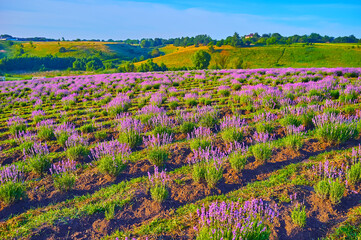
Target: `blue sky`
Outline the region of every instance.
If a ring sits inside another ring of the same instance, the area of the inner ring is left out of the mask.
[[[0,33],[21,37],[44,36],[42,37],[73,39],[123,39],[130,38],[134,39],[159,37],[166,38],[207,34],[216,39],[224,38],[237,32],[241,35],[257,32],[261,34],[277,32],[285,35],[318,33],[331,36],[341,36],[354,34],[357,38],[361,38],[361,1],[308,1],[285,1],[277,0],[269,1],[217,0],[188,0],[184,1],[170,0],[135,0],[131,1],[109,0],[0,0]]]

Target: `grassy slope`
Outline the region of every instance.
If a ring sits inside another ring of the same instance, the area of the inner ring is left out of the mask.
[[[361,48],[360,48],[354,44],[316,44],[312,46],[303,46],[299,44],[295,44],[290,46],[270,46],[262,47],[234,48],[229,46],[215,47],[216,52],[212,54],[212,58],[210,66],[215,65],[215,59],[217,55],[224,54],[229,56],[229,61],[238,56],[239,56],[248,64],[250,68],[290,67],[361,67]],[[167,54],[153,59],[155,63],[164,63],[169,67],[180,67],[184,66],[188,67],[192,66],[191,57],[197,50],[206,50],[209,48],[205,46],[196,47],[192,46],[184,48],[185,47],[166,46],[160,50]],[[140,66],[140,63],[135,64]]]
[[[135,57],[139,58],[141,55],[145,55],[152,50],[148,48],[142,48],[138,46],[133,46],[125,44],[113,42],[81,42],[71,41],[69,42],[33,42],[32,45],[28,42],[23,42],[22,44],[24,48],[25,53],[24,55],[32,56],[36,56],[43,57],[50,54],[54,56],[61,57],[89,57],[95,54],[99,54],[100,52],[106,57],[112,56],[127,60],[131,60]],[[5,49],[5,46],[2,47],[4,51],[0,52],[0,58],[6,56],[10,57],[13,55],[14,49],[18,48],[17,43],[10,48]],[[66,48],[67,51],[63,53],[59,53],[59,49],[62,47]]]

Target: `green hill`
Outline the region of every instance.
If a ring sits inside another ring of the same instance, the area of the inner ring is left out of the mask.
[[[227,61],[227,68],[233,68],[237,61],[243,61],[243,66],[247,68],[262,68],[285,67],[293,67],[297,68],[306,67],[361,67],[361,50],[360,45],[354,44],[314,44],[312,45],[298,44],[289,45],[265,46],[257,47],[235,48],[230,46],[214,47],[215,52],[210,54],[212,57],[209,68],[215,68],[217,64],[219,66],[220,57]],[[191,57],[197,50],[208,50],[208,46],[203,46],[197,47],[193,46],[187,47],[177,47],[170,45],[160,49],[160,50],[167,54],[153,59],[154,62],[158,64],[164,63],[169,68],[192,67]],[[143,61],[135,65],[140,65]]]

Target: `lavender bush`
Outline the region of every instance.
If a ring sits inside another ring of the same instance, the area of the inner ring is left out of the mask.
[[[67,122],[65,122],[59,125],[54,129],[54,133],[57,140],[60,145],[64,147],[66,142],[71,134],[76,134],[75,125],[71,123]]]
[[[358,120],[353,118],[347,118],[341,115],[327,114],[321,114],[314,117],[313,122],[316,127],[315,135],[321,139],[322,141],[327,142],[333,144],[339,144],[351,139],[355,138],[358,134],[357,125]]]
[[[187,135],[187,139],[190,140],[190,147],[192,151],[200,149],[198,148],[205,149],[211,146],[211,142],[212,138],[214,135],[210,128],[202,127],[198,127],[200,128],[195,128],[194,131],[188,134]]]
[[[132,117],[127,117],[120,121],[119,126],[119,142],[129,144],[130,148],[134,148],[138,146],[142,143],[142,132],[144,128],[144,126],[141,122],[140,120],[131,118]]]
[[[120,174],[120,173],[125,167],[128,160],[129,155],[131,152],[130,148],[127,144],[121,143],[116,140],[113,141],[100,143],[97,147],[91,149],[91,154],[92,158],[98,161],[98,168],[103,174],[107,174],[112,176],[116,176]]]
[[[199,218],[198,226],[194,227],[197,234],[197,240],[216,239],[214,240],[229,239],[245,239],[264,240],[269,239],[271,232],[268,225],[271,224],[278,215],[277,204],[272,207],[267,204],[261,199],[255,199],[250,201],[246,201],[243,206],[238,202],[228,202],[230,203],[222,202],[220,203],[216,202],[212,203],[207,209],[204,205],[200,210],[196,211]]]
[[[49,169],[51,162],[51,161],[49,157],[49,152],[48,147],[46,143],[43,145],[41,143],[37,143],[35,142],[27,154],[24,150],[25,159],[27,162],[29,166],[34,172],[42,175],[43,174]]]
[[[7,122],[8,127],[11,134],[14,136],[20,132],[25,132],[26,128],[26,120],[17,116],[14,117],[10,118],[9,118]]]
[[[235,143],[231,143],[230,150],[227,152],[231,152],[229,155],[228,159],[230,163],[232,168],[237,171],[239,171],[243,169],[247,163],[248,159],[248,147],[247,147],[243,144],[245,143],[241,144],[237,142],[233,142]]]
[[[223,118],[220,124],[221,134],[222,137],[225,142],[239,142],[242,140],[244,133],[244,126],[246,125],[246,121],[235,116],[231,117],[227,116],[228,117]]]
[[[54,122],[52,119],[48,119],[40,122],[36,125],[37,127],[38,133],[38,137],[39,139],[44,141],[48,140],[52,140],[55,137],[54,132]]]
[[[66,155],[69,160],[77,160],[81,157],[84,157],[88,155],[89,154],[88,145],[88,141],[85,139],[80,135],[77,133],[73,133],[75,134],[70,135],[66,141],[65,144],[66,151]]]
[[[154,173],[152,176],[149,171],[148,173],[148,177],[150,182],[150,191],[152,199],[160,203],[167,199],[168,196],[167,183],[169,179],[167,175],[165,170],[162,170],[160,173],[157,166],[154,166]]]
[[[173,140],[173,135],[172,135],[165,133],[166,134],[161,134],[153,135],[146,137],[143,139],[145,146],[149,148],[148,154],[148,158],[151,163],[159,167],[164,165],[164,163],[168,160],[168,156],[169,154],[167,149],[165,145],[170,144]]]
[[[76,162],[72,160],[68,160],[64,161],[64,160],[57,163],[53,164],[49,170],[53,178],[53,180],[55,188],[62,192],[66,192],[72,189],[75,183],[76,178],[74,172],[76,169]]]
[[[23,184],[24,176],[23,172],[19,168],[19,167],[14,165],[10,165],[5,167],[0,170],[0,201],[1,201],[8,205],[12,203],[21,199],[25,194],[25,189]]]

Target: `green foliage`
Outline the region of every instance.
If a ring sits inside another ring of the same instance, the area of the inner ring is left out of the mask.
[[[209,139],[203,139],[195,138],[190,141],[190,146],[191,150],[198,150],[199,148],[204,149],[205,149],[211,146],[211,140]]]
[[[9,181],[0,185],[0,201],[1,201],[8,205],[13,203],[19,200],[23,197],[25,196],[25,189],[23,183],[19,182],[15,182]]]
[[[293,223],[302,228],[306,225],[306,215],[305,206],[302,206],[298,204],[297,205],[292,211],[291,215]]]
[[[244,169],[245,165],[246,165],[248,160],[248,156],[242,152],[241,151],[238,151],[231,153],[228,158],[232,168],[237,171]]]
[[[207,184],[208,188],[213,189],[220,180],[222,179],[223,175],[223,168],[220,166],[215,166],[215,164],[213,163],[208,163],[205,169],[204,174],[204,178]]]
[[[79,160],[80,157],[85,157],[89,155],[89,151],[87,147],[88,146],[80,145],[76,145],[78,146],[71,147],[67,149],[66,154],[67,158],[70,160]]]
[[[94,131],[95,129],[92,123],[88,123],[90,124],[86,124],[80,127],[80,131],[83,133],[89,133]]]
[[[121,155],[112,156],[106,155],[107,156],[103,156],[98,162],[98,168],[101,173],[109,175],[114,177],[119,175],[122,170],[124,170],[125,166],[126,166],[125,161]]]
[[[20,132],[25,132],[26,128],[26,125],[24,124],[18,124],[16,123],[14,124],[10,126],[9,125],[9,130],[11,134],[15,136],[16,135]]]
[[[280,120],[281,125],[286,127],[287,126],[293,125],[297,127],[301,125],[302,123],[302,122],[298,117],[294,115],[289,114],[284,117],[284,118]]]
[[[192,122],[183,122],[180,126],[180,132],[183,133],[191,133],[194,129],[196,126],[196,124]]]
[[[348,183],[352,185],[356,185],[356,183],[360,182],[361,178],[361,163],[359,162],[358,162],[350,167],[347,171],[346,175],[347,177]]]
[[[255,125],[256,129],[257,132],[262,133],[267,133],[265,132],[272,133],[274,129],[274,128],[273,124],[269,122],[260,122]]]
[[[328,196],[330,191],[330,186],[328,178],[323,180],[319,181],[314,188],[317,195],[322,199],[327,199]]]
[[[52,140],[55,137],[54,132],[52,127],[46,126],[40,126],[38,130],[38,137],[39,139],[44,141],[48,140]]]
[[[53,177],[54,187],[60,191],[62,192],[66,192],[72,189],[75,183],[76,178],[74,174],[72,173],[64,172],[66,173],[59,174],[55,174]]]
[[[332,204],[338,204],[341,200],[343,196],[346,189],[344,185],[338,180],[335,180],[330,182],[330,192],[329,197]]]
[[[138,68],[138,71],[141,72],[145,72],[162,71],[167,71],[168,69],[164,63],[163,62],[160,66],[156,63],[154,63],[152,59],[148,59],[146,63],[142,63]]]
[[[350,139],[352,139],[358,136],[358,132],[357,125],[354,123],[349,123],[346,122],[342,123],[327,123],[317,128],[316,127],[315,135],[321,139],[322,141],[327,142],[333,144],[339,144],[344,142]]]
[[[170,109],[174,110],[175,109],[179,106],[179,103],[177,101],[173,101],[168,104]]]
[[[243,133],[241,129],[237,128],[229,128],[225,129],[221,132],[221,136],[224,141],[229,143],[230,142],[236,142],[234,141],[240,142],[243,138]]]
[[[207,52],[203,50],[199,50],[193,55],[191,59],[193,63],[194,68],[197,69],[206,69],[209,65],[211,59],[211,55]]]
[[[101,131],[96,131],[94,134],[95,139],[99,140],[103,140],[106,139],[107,135],[107,132],[104,130],[99,130]]]
[[[48,155],[35,155],[35,156],[28,159],[27,161],[30,168],[36,173],[41,175],[45,173],[49,170],[51,163],[50,159]]]
[[[150,149],[149,148],[148,157],[149,161],[154,165],[159,166],[157,167],[163,166],[166,161],[168,160],[168,152],[165,148],[159,147],[155,147]]]
[[[254,145],[251,147],[251,151],[256,160],[263,164],[264,163],[272,156],[272,152],[273,150],[272,146],[268,143],[261,143]]]
[[[131,130],[125,131],[123,131],[119,133],[119,139],[118,139],[120,143],[124,143],[128,144],[130,148],[134,148],[142,144],[143,140],[141,134],[136,131],[129,129]]]
[[[218,123],[218,119],[216,115],[211,114],[207,114],[201,118],[199,122],[199,125],[203,127],[213,128],[215,125],[216,124]]]
[[[288,147],[296,151],[297,151],[302,148],[303,144],[303,136],[299,134],[293,134],[288,136],[287,135],[284,139],[283,137],[283,141],[286,147]]]
[[[196,99],[188,98],[190,99],[186,99],[185,102],[186,103],[188,107],[192,107],[197,106],[198,103]]]
[[[205,170],[204,166],[199,163],[197,163],[192,166],[192,177],[194,181],[199,183],[203,178],[204,180],[205,174]]]
[[[156,185],[151,187],[150,190],[151,196],[153,200],[158,202],[160,203],[167,199],[168,197],[168,191],[166,186],[162,184],[156,184]]]

